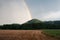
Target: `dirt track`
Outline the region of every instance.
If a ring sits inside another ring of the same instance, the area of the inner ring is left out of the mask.
[[[40,30],[0,30],[0,40],[59,40],[57,39],[46,35]]]

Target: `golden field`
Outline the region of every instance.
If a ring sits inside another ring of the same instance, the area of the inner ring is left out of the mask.
[[[59,40],[57,38],[51,37],[44,34],[42,30],[0,30],[0,40]]]

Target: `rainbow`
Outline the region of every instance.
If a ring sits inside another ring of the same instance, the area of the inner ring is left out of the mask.
[[[23,23],[27,22],[27,21],[32,19],[32,17],[29,9],[25,1],[26,0],[0,0],[0,5],[1,3],[0,8],[0,24],[5,24],[18,23],[22,24]]]

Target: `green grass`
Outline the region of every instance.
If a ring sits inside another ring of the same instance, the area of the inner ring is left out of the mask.
[[[56,29],[58,30],[43,30],[44,32],[48,34],[53,36],[57,36],[60,37],[60,30]]]

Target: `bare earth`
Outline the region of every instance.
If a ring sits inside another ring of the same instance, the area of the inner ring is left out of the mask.
[[[43,33],[41,30],[0,30],[0,40],[58,40],[58,39],[48,36],[44,34]]]

